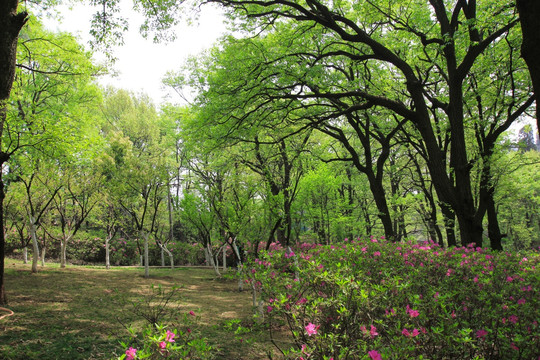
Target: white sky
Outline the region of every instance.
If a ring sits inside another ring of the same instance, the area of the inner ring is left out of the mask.
[[[139,26],[142,22],[142,16],[132,10],[130,2],[124,2],[123,6],[126,10],[122,11],[122,16],[129,18],[129,31],[124,34],[124,46],[116,46],[114,54],[117,58],[114,68],[118,74],[118,77],[106,76],[100,79],[99,83],[132,91],[136,93],[147,93],[153,100],[157,106],[165,100],[174,103],[182,103],[180,96],[164,88],[161,82],[166,72],[178,70],[188,56],[198,54],[204,50],[210,48],[225,31],[222,14],[216,9],[209,6],[203,7],[197,24],[189,26],[183,22],[175,28],[177,39],[171,43],[154,44],[151,39],[145,40],[138,32]],[[79,36],[83,44],[88,47],[90,23],[91,15],[96,11],[88,6],[78,5],[71,10],[66,7],[60,7],[63,20],[49,18],[43,20],[46,27],[51,30],[67,31]]]

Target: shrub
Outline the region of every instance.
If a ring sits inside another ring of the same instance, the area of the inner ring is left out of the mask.
[[[372,238],[367,240],[347,241],[343,244],[328,246],[305,244],[295,249],[295,256],[279,250],[262,253],[259,259],[254,259],[246,280],[260,291],[265,302],[263,306],[265,321],[288,328],[295,345],[292,349],[281,349],[287,358],[340,359],[402,359],[406,358],[463,359],[536,359],[540,347],[539,308],[540,272],[536,270],[540,260],[538,251],[520,255],[506,252],[496,253],[479,248],[453,248],[445,250],[432,243],[392,243]]]

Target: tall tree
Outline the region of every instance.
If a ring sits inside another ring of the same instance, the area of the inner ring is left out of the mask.
[[[538,20],[540,17],[540,2],[536,0],[516,0],[516,4],[520,17],[521,28],[523,36],[523,41],[521,47],[521,54],[528,66],[532,81],[535,95],[536,103],[537,134],[540,134],[540,109],[540,64],[538,60],[540,57],[540,49],[538,45],[540,42],[540,23]]]
[[[283,105],[287,99],[316,101],[332,99],[354,99],[353,106],[369,109],[383,108],[413,124],[420,134],[427,157],[427,164],[438,198],[452,209],[458,220],[462,244],[482,244],[482,221],[485,215],[485,198],[476,203],[471,168],[476,161],[468,147],[466,134],[476,120],[465,112],[465,104],[475,100],[465,89],[475,67],[488,64],[480,59],[495,52],[505,57],[510,51],[499,52],[502,47],[515,47],[514,43],[503,40],[514,37],[519,22],[511,2],[486,1],[481,3],[461,1],[451,4],[441,0],[432,0],[423,4],[398,1],[333,2],[311,1],[304,4],[281,1],[263,2],[247,0],[215,0],[243,18],[246,28],[266,29],[266,34],[277,33],[289,23],[297,35],[301,31],[314,37],[324,45],[301,51],[293,46],[290,51],[283,47],[279,55],[266,58],[258,67],[271,65],[268,70],[242,87],[257,96],[245,94],[252,102],[250,109],[276,108],[276,104]],[[291,77],[291,66],[300,62],[305,70],[303,80],[309,75],[315,81],[319,73],[312,70],[322,61],[337,62],[343,58],[363,64],[365,71],[361,80],[344,87],[325,83],[322,91],[307,87],[295,77]],[[520,97],[520,101],[507,104],[506,110],[514,119],[525,112],[531,103],[530,99]],[[450,132],[448,154],[439,144],[437,134],[442,131]],[[282,41],[289,47],[297,42],[307,42],[308,35]],[[492,71],[485,71],[482,76],[495,72],[498,67],[506,66],[507,62],[495,62],[490,64]],[[529,90],[530,84],[526,79],[516,90],[526,94]],[[246,67],[242,73],[252,74],[259,69]],[[494,134],[503,125],[492,121]],[[266,85],[265,89],[255,88],[255,82]],[[227,117],[232,123],[239,124],[238,118]],[[433,112],[439,115],[440,123],[434,121]],[[249,64],[251,52],[242,65]],[[274,48],[281,44],[273,40]],[[265,113],[257,111],[259,119]]]
[[[5,151],[2,145],[3,132],[7,117],[7,105],[11,91],[16,68],[17,44],[20,31],[29,18],[27,12],[18,12],[19,0],[7,0],[0,3],[0,169],[3,169],[4,165],[9,159],[10,153]],[[7,304],[7,299],[4,286],[4,264],[5,244],[4,231],[0,228],[0,305]],[[3,203],[5,196],[4,182],[2,178],[3,171],[0,171],[0,226],[3,226],[4,222]]]

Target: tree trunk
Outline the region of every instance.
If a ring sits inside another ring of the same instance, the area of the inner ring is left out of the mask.
[[[540,1],[536,0],[516,0],[516,5],[519,13],[523,37],[521,49],[521,54],[527,65],[531,76],[536,102],[536,109],[537,131],[540,135],[540,119],[539,115],[540,101],[540,45]]]
[[[496,211],[495,202],[493,198],[493,194],[491,191],[488,195],[487,203],[488,229],[488,236],[490,241],[491,249],[496,250],[503,251],[502,242],[502,238],[505,236],[501,233],[500,229]]]
[[[166,250],[166,251],[169,257],[170,263],[171,270],[172,269],[174,269],[174,257],[172,253],[172,252],[167,249]]]
[[[444,222],[447,239],[447,243],[448,247],[452,247],[457,246],[457,243],[455,231],[455,215],[453,211],[449,205],[444,203],[440,203],[441,211],[443,215],[443,222]]]
[[[149,278],[149,234],[142,230],[140,233],[143,238],[144,242],[144,258],[145,278]]]
[[[240,292],[243,291],[243,285],[242,276],[243,265],[241,260],[241,256],[237,246],[236,245],[236,240],[235,238],[232,242],[232,247],[236,255],[237,259],[237,265],[238,285],[238,289]]]
[[[396,235],[394,232],[393,225],[385,195],[385,191],[382,184],[373,176],[368,176],[371,191],[373,195],[378,212],[378,216],[382,223],[386,239],[390,241],[397,241]]]
[[[67,251],[67,244],[68,242],[71,238],[72,237],[68,235],[63,238],[61,242],[61,263],[60,267],[63,268],[67,267],[66,266],[67,260],[67,255],[66,257]]]
[[[37,268],[39,257],[39,247],[37,239],[37,231],[34,217],[30,215],[30,224],[29,224],[33,247],[32,271],[32,273],[37,273],[38,271],[38,266]]]
[[[44,267],[45,265],[45,261],[46,249],[48,249],[44,246],[41,250],[41,266]]]
[[[212,266],[215,272],[218,277],[221,277],[218,266],[217,265],[214,260],[214,257],[210,246],[210,242],[207,242],[207,244],[205,250],[205,257],[206,255],[210,265],[211,266]]]
[[[105,265],[107,270],[110,269],[110,236],[108,235],[105,240]]]
[[[163,246],[164,245],[160,245],[160,250],[161,266],[164,267],[165,267],[165,256]]]
[[[23,249],[23,260],[24,264],[28,264],[28,248],[25,246]]]
[[[482,222],[477,220],[474,216],[458,216],[457,218],[459,226],[461,241],[461,246],[467,246],[471,244],[475,244],[475,247],[483,247],[483,231]]]
[[[227,268],[227,263],[226,265],[227,258],[226,254],[227,250],[227,245],[224,245],[223,247],[222,260],[223,260],[222,264],[222,268],[223,272],[225,272]]]

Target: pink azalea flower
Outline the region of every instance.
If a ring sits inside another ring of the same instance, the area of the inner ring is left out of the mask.
[[[372,350],[368,352],[369,357],[373,360],[382,360],[382,357],[379,352],[375,350]]]
[[[372,325],[371,326],[370,333],[371,337],[375,337],[375,336],[379,335],[376,328]]]
[[[382,254],[378,251],[376,251],[372,254],[375,256],[379,256]]]
[[[169,342],[175,342],[174,338],[176,335],[176,334],[168,330],[167,329],[166,337],[166,341]]]
[[[402,330],[402,335],[406,336],[407,337],[411,336],[410,335],[409,331],[405,328]]]
[[[486,330],[482,329],[481,329],[476,332],[477,339],[478,338],[483,338],[489,333]]]
[[[270,313],[273,309],[273,307],[271,306],[267,306],[267,312]]]
[[[514,324],[517,323],[518,319],[518,317],[514,315],[510,315],[508,319],[510,322]]]
[[[165,349],[167,345],[167,343],[163,341],[159,344],[160,349]]]
[[[319,330],[320,325],[317,325],[317,326],[312,323],[310,323],[306,326],[305,327],[306,331],[308,334],[308,336],[316,335],[317,333],[318,328]]]
[[[195,311],[191,311],[188,313],[192,316],[196,316],[197,315],[193,312]]]
[[[362,325],[361,327],[360,325],[360,328],[361,332],[365,335],[367,335],[368,332],[366,327]]]
[[[523,298],[522,298],[518,300],[517,303],[518,304],[520,304],[521,305],[526,303],[526,300]]]
[[[134,359],[136,355],[137,349],[131,347],[125,352],[126,354],[126,360],[132,360]]]

